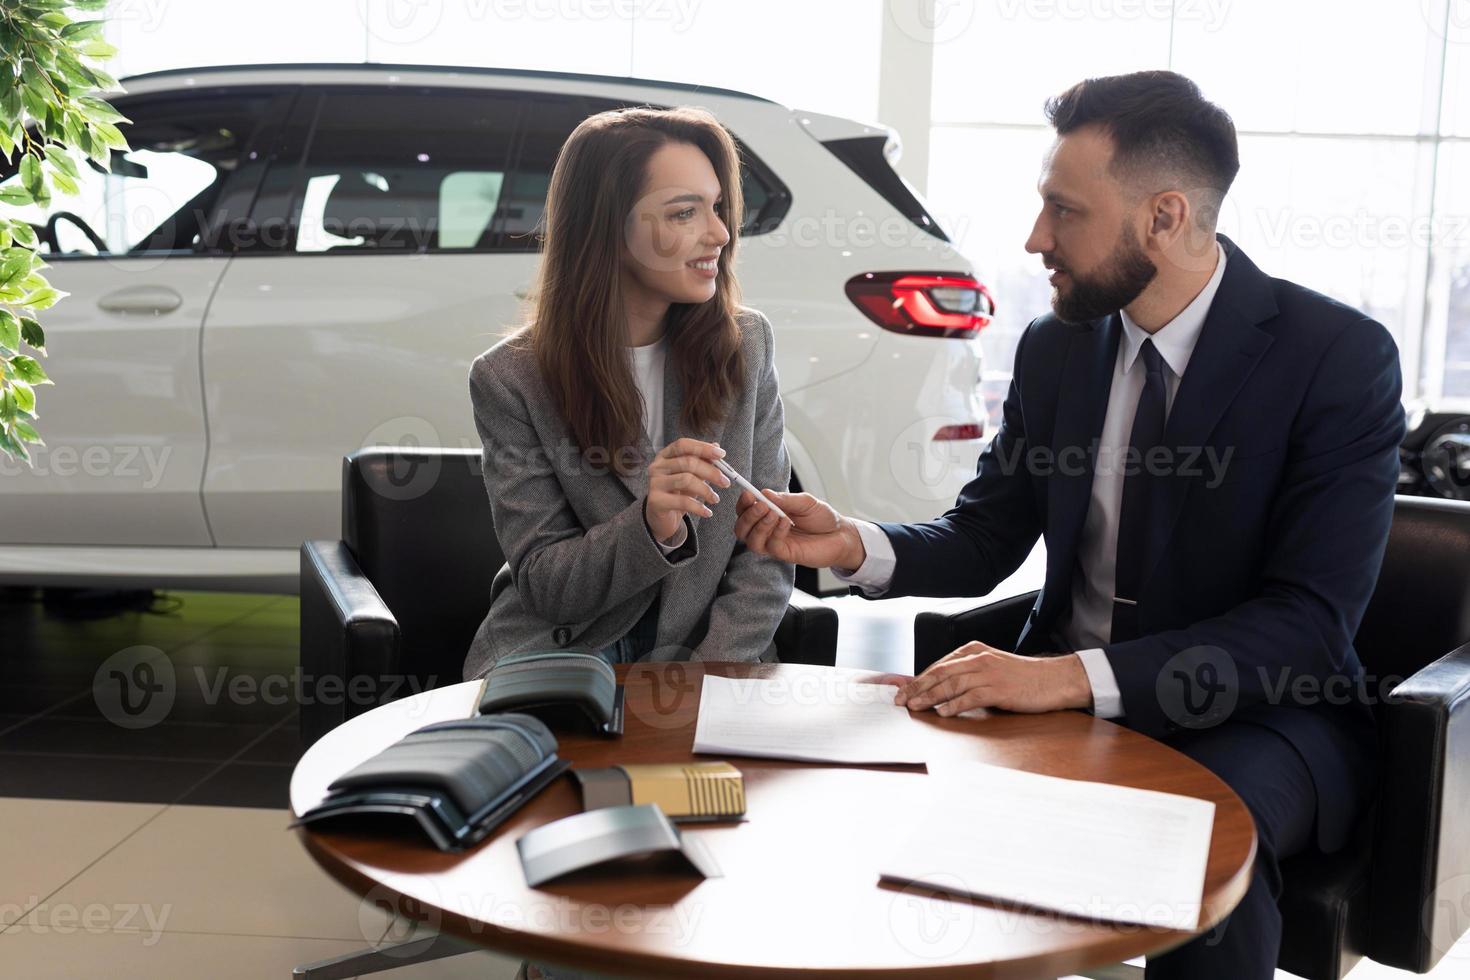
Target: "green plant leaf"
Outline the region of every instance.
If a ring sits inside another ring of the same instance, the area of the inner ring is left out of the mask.
[[[104,70],[95,66],[87,66],[88,72],[93,79],[93,83],[99,90],[106,91],[121,89],[119,82],[112,76]]]
[[[23,58],[20,62],[20,74],[24,87],[44,97],[50,94],[46,84],[44,70],[33,58]]]
[[[89,88],[94,84],[85,67],[67,52],[60,52],[58,56],[58,69],[67,80],[77,85]]]
[[[0,346],[14,352],[19,352],[22,335],[20,320],[8,310],[0,310]]]
[[[46,114],[47,99],[49,95],[49,91],[44,95],[39,95],[29,88],[24,88],[21,93],[22,103],[26,111],[33,119],[40,120],[44,119]]]
[[[37,360],[26,355],[17,355],[10,360],[10,365],[16,377],[32,385],[52,383]]]
[[[34,418],[35,397],[34,390],[28,383],[15,379],[10,382],[10,387],[13,392],[18,414],[23,413]]]
[[[43,148],[47,159],[60,171],[72,178],[79,178],[79,173],[75,162],[63,148],[54,144],[49,144]]]
[[[118,128],[110,122],[98,121],[92,125],[107,146],[125,152],[131,149],[126,139]]]
[[[45,334],[39,322],[34,318],[22,316],[20,318],[21,337],[24,342],[45,355]]]
[[[61,28],[60,35],[62,39],[72,41],[80,41],[92,38],[101,38],[106,21],[100,20],[72,22]]]
[[[77,47],[81,53],[89,57],[99,60],[105,60],[114,56],[117,52],[117,48],[101,39],[87,41]]]
[[[21,440],[25,442],[44,445],[44,442],[34,427],[25,421],[17,420],[14,425],[14,430]]]
[[[28,294],[21,300],[19,305],[23,305],[39,311],[49,308],[62,298],[70,294],[51,287],[45,287]]]
[[[63,173],[58,170],[53,170],[50,174],[50,178],[55,185],[63,194],[70,195],[76,195],[80,192],[77,183]]]
[[[0,391],[0,423],[8,428],[15,423],[17,407],[11,390],[8,386]]]
[[[95,161],[105,171],[110,173],[110,150],[94,136],[91,124],[79,127],[79,142],[83,150],[89,158]]]
[[[29,249],[22,246],[13,246],[0,253],[0,284],[11,284],[30,271],[31,257],[35,254]]]
[[[55,140],[60,140],[64,134],[59,113],[55,105],[48,104],[44,120],[39,124],[38,129],[43,137]]]
[[[22,157],[19,171],[23,184],[31,193],[33,197],[39,198],[41,191],[44,187],[39,160],[35,155],[28,153]]]
[[[132,120],[119,112],[110,104],[104,100],[90,95],[83,95],[76,100],[79,107],[88,118],[104,121],[115,122],[132,122]]]
[[[5,128],[4,120],[0,120],[0,152],[3,152],[7,161],[11,159],[15,146],[15,143],[9,132]]]
[[[22,220],[16,220],[11,222],[12,235],[17,243],[34,247],[37,243],[37,238],[34,229],[29,223]]]
[[[4,451],[14,458],[18,458],[26,462],[30,462],[30,456],[23,444],[11,436],[7,431],[0,429],[0,451]]]
[[[19,184],[10,184],[0,189],[0,203],[8,204],[19,207],[28,205],[34,202],[34,198],[28,190]]]

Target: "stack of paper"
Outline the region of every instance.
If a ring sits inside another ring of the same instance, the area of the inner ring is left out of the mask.
[[[899,850],[884,863],[883,878],[1089,918],[1187,930],[1197,930],[1215,809],[1212,802],[1171,794],[1046,776],[981,764],[959,762],[930,767],[930,779],[936,781],[934,809]]]
[[[704,675],[693,751],[701,753],[754,756],[805,761],[862,764],[915,764],[925,762],[921,748],[922,727],[912,719],[908,710],[893,703],[896,686],[859,683],[828,675],[806,674],[791,680],[727,677]]]

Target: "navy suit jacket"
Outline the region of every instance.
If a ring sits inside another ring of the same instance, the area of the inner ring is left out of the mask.
[[[1312,773],[1318,798],[1318,839],[1325,851],[1341,846],[1373,785],[1376,752],[1371,710],[1356,692],[1363,670],[1352,641],[1376,582],[1389,531],[1405,423],[1397,347],[1386,329],[1362,313],[1303,287],[1265,275],[1223,235],[1228,264],[1168,416],[1165,445],[1176,448],[1177,471],[1155,482],[1138,610],[1140,637],[1104,648],[1121,691],[1125,725],[1157,738],[1222,723],[1254,723],[1276,729],[1297,748]],[[1089,504],[1092,473],[1122,327],[1119,315],[1073,325],[1048,314],[1032,322],[1021,336],[1000,429],[952,509],[930,522],[883,525],[898,559],[888,595],[984,596],[1017,569],[1043,534],[1047,553],[1045,585],[1014,648],[1028,655],[1060,650],[1054,632],[1070,601],[1078,541]]]

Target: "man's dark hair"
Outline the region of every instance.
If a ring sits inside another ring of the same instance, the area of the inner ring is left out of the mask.
[[[1060,137],[1088,125],[1097,125],[1113,139],[1114,153],[1111,168],[1116,176],[1144,186],[1149,194],[1162,189],[1158,184],[1162,178],[1193,197],[1201,226],[1213,229],[1221,200],[1229,189],[1240,167],[1234,122],[1224,110],[1204,98],[1195,82],[1174,72],[1155,70],[1086,79],[1047,101],[1044,113]]]

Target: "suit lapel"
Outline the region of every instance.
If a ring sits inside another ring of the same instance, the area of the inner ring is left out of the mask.
[[[1078,537],[1085,521],[1096,460],[1095,443],[1101,436],[1122,329],[1120,316],[1114,315],[1079,327],[1071,337],[1062,370],[1052,447],[1056,461],[1048,493],[1048,575],[1047,605],[1054,607],[1068,594]],[[1080,468],[1076,457],[1079,450],[1083,453]]]

